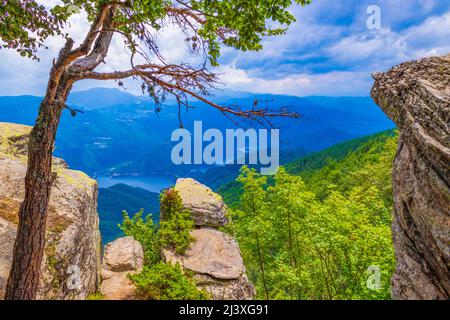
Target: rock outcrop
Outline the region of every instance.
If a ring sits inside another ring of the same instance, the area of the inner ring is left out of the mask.
[[[397,266],[392,282],[394,299],[450,299],[450,119],[450,55],[443,57],[436,57],[405,63],[395,67],[386,73],[374,73],[375,83],[372,92],[373,99],[398,126],[400,131],[399,145],[393,172],[394,196],[395,207],[393,227],[394,241],[396,249]]]
[[[244,263],[237,242],[231,237],[210,226],[222,226],[228,223],[227,210],[220,196],[196,181],[191,179],[178,179],[175,188],[180,194],[184,206],[190,210],[197,227],[191,233],[194,240],[189,248],[183,255],[179,255],[170,250],[162,249],[163,260],[174,264],[179,263],[181,267],[192,272],[199,288],[204,289],[211,294],[212,298],[216,300],[248,300],[254,297],[255,291],[253,286],[246,276]]]
[[[227,212],[227,208],[224,202],[220,196],[212,191],[211,189],[190,178],[178,179],[175,188],[182,198],[183,206],[191,211],[192,217],[197,227],[220,227],[225,225],[228,223]]]
[[[62,159],[53,158],[53,170],[57,177],[52,188],[47,225],[46,246],[38,295],[39,299],[84,299],[89,295],[96,292],[98,288],[101,259],[101,239],[98,225],[97,202],[97,182],[81,172],[70,170]],[[31,127],[6,123],[0,123],[0,298],[3,298],[5,288],[12,260],[12,251],[16,233],[19,206],[24,196],[24,179],[27,163],[27,141]]]
[[[131,300],[135,298],[135,292],[136,288],[128,277],[129,274],[138,273],[143,270],[144,262],[144,252],[141,244],[131,237],[122,237],[108,244],[105,248],[101,275],[102,275],[101,293],[104,300]]]

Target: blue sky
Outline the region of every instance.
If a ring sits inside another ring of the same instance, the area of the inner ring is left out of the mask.
[[[312,5],[305,7],[292,6],[292,13],[297,17],[297,21],[284,36],[264,39],[264,49],[260,52],[239,52],[228,48],[224,49],[220,67],[216,71],[221,74],[224,89],[305,96],[310,95],[349,96],[368,96],[372,85],[371,72],[384,71],[398,63],[427,56],[450,53],[450,0],[313,0]],[[13,52],[0,49],[0,95],[34,94],[39,96],[44,93],[48,71],[52,60],[63,42],[59,39],[50,39],[49,49],[40,53],[42,59],[40,63],[29,61],[19,57]],[[178,61],[196,61],[179,45],[183,38],[178,31],[167,29],[160,39],[162,52],[171,60]],[[109,71],[127,68],[128,55],[119,39],[116,39],[104,69]],[[367,9],[369,5],[378,5],[381,10],[381,30],[370,30],[367,26]],[[73,17],[69,31],[76,39],[80,40],[87,27],[83,16]],[[77,85],[76,90],[102,86],[112,87],[115,83],[85,81]],[[138,83],[126,82],[129,92],[138,93]]]

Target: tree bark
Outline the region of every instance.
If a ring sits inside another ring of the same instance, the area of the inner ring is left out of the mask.
[[[65,46],[61,51],[58,58],[51,71],[46,94],[40,106],[36,122],[30,134],[28,145],[28,164],[25,179],[25,195],[19,211],[19,221],[16,238],[13,250],[13,260],[5,294],[5,300],[29,300],[36,299],[39,285],[41,265],[45,247],[45,243],[47,212],[52,184],[55,178],[51,169],[53,148],[61,114],[71,87],[71,82],[66,74],[65,68],[68,56],[73,44],[73,40],[68,40]]]
[[[82,45],[73,51],[74,40],[68,38],[52,68],[45,97],[40,107],[38,117],[29,138],[28,151],[28,165],[25,180],[25,196],[20,208],[18,229],[13,251],[13,260],[5,294],[5,300],[29,300],[36,299],[39,287],[41,266],[45,245],[46,225],[48,206],[52,184],[56,177],[51,170],[53,149],[58,126],[62,112],[65,107],[67,98],[74,82],[83,78],[80,74],[85,71],[92,71],[103,61],[107,54],[113,34],[112,31],[97,32],[102,29],[107,30],[113,28],[113,19],[117,8],[116,4],[108,3],[102,6]]]

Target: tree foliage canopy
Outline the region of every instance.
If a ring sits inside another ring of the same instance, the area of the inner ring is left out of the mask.
[[[62,35],[61,31],[64,24],[64,19],[50,12],[42,5],[40,5],[35,1],[2,0],[0,7],[0,48],[14,49],[18,51],[22,56],[37,59],[36,52],[38,48],[44,46],[44,42],[49,36]]]
[[[237,237],[245,262],[250,280],[256,284],[258,296],[264,299],[391,299],[390,279],[394,270],[395,262],[390,224],[393,206],[391,176],[393,159],[396,152],[397,138],[384,135],[369,140],[339,161],[331,161],[321,168],[300,176],[290,174],[282,167],[271,182],[254,171],[244,166],[238,180],[242,185],[243,192],[239,203],[233,213],[233,224],[229,228]],[[372,270],[379,270],[379,286],[367,286],[373,275]]]
[[[193,97],[218,109],[227,115],[236,116],[267,123],[267,118],[275,116],[299,116],[284,109],[273,111],[255,106],[249,111],[237,106],[229,107],[219,106],[206,98],[219,81],[216,75],[207,68],[217,66],[222,47],[226,46],[245,51],[262,49],[262,39],[267,36],[281,35],[295,19],[288,9],[294,4],[307,5],[311,0],[260,0],[256,1],[240,0],[63,0],[51,9],[40,5],[40,1],[26,0],[3,1],[4,6],[0,10],[0,45],[6,48],[16,49],[22,55],[37,59],[37,48],[44,46],[46,38],[56,35],[64,36],[67,40],[66,46],[61,52],[64,59],[58,64],[54,74],[67,70],[72,82],[84,79],[114,80],[123,86],[122,79],[131,77],[142,80],[142,92],[151,95],[158,107],[170,95],[174,96],[179,106],[189,107],[188,97]],[[184,34],[186,46],[193,55],[201,58],[198,66],[183,63],[175,64],[166,60],[159,50],[158,35],[163,27],[171,27]],[[113,34],[122,37],[130,55],[130,69],[106,73],[95,72],[94,69],[105,59]],[[64,33],[64,28],[72,14],[85,11],[92,26],[81,45],[74,49],[70,35]]]
[[[102,7],[106,5],[117,5],[117,13],[115,17],[115,29],[127,39],[129,45],[135,50],[141,45],[156,51],[154,36],[162,27],[171,24],[175,25],[186,34],[186,41],[194,51],[205,50],[212,64],[216,64],[219,56],[221,44],[243,50],[258,50],[262,48],[261,43],[262,37],[282,34],[287,26],[296,20],[288,10],[293,2],[303,5],[309,4],[310,0],[263,0],[259,1],[237,0],[229,0],[225,1],[217,0],[127,0],[123,1],[93,0],[62,0],[61,4],[49,9],[42,5],[40,1],[26,0],[3,0],[0,9],[2,19],[0,32],[1,40],[6,43],[6,47],[19,49],[28,56],[32,56],[47,37],[59,34],[63,34],[62,30],[72,14],[80,12],[75,8],[84,10],[88,15],[90,22],[94,21]],[[274,22],[274,26],[269,25]]]

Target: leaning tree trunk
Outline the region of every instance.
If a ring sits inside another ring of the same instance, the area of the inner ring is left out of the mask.
[[[51,188],[55,177],[52,173],[52,154],[57,130],[62,112],[73,82],[67,74],[68,57],[73,45],[73,41],[69,39],[62,50],[50,73],[46,94],[40,106],[38,116],[29,138],[28,147],[28,164],[25,179],[25,195],[19,211],[19,221],[16,238],[13,250],[13,259],[5,294],[5,300],[30,300],[36,298],[39,285],[41,266],[45,245],[47,212]]]
[[[45,98],[40,107],[36,123],[30,135],[28,149],[28,165],[25,180],[25,198],[20,208],[17,235],[13,251],[13,258],[12,267],[5,294],[5,299],[10,300],[35,299],[39,285],[40,269],[44,251],[47,210],[52,184],[55,177],[51,170],[52,160],[52,153],[57,129],[64,104],[59,101],[54,104],[47,104]]]
[[[11,300],[27,300],[36,298],[39,286],[41,265],[45,247],[45,240],[47,212],[52,184],[55,178],[51,170],[54,142],[62,111],[65,107],[67,98],[74,82],[84,79],[83,73],[93,71],[106,57],[113,35],[114,17],[118,5],[112,2],[103,4],[83,43],[78,48],[73,49],[74,41],[68,38],[64,47],[52,67],[45,97],[40,107],[38,118],[30,136],[27,173],[25,179],[25,198],[20,208],[17,235],[13,251],[13,259],[4,299]]]

